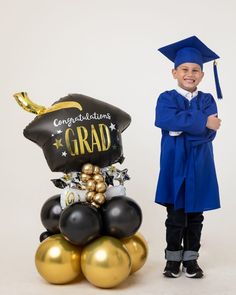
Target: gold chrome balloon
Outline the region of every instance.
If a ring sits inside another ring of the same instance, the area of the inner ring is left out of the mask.
[[[91,175],[90,175],[83,173],[81,175],[81,181],[83,182],[87,182],[90,178],[91,180]]]
[[[57,234],[50,237],[44,240],[39,246],[36,252],[35,259],[36,268],[42,277],[50,283],[57,284],[65,284],[70,282],[76,278],[81,274],[80,262],[81,250],[64,239],[61,234]]]
[[[126,239],[122,239],[121,241],[123,244],[127,249],[131,259],[131,273],[133,273],[139,270],[144,264],[147,258],[148,254],[148,246],[146,241],[142,235],[140,234],[142,233],[137,233],[131,237]]]
[[[94,166],[92,164],[88,163],[86,164],[84,164],[82,168],[82,172],[89,175],[92,175],[93,173]]]
[[[94,285],[98,287],[105,288],[111,288],[116,286],[126,279],[129,275],[131,267],[131,262],[130,257],[127,250],[119,240],[115,238],[107,236],[104,236],[92,242],[83,248],[81,255],[81,265],[82,271],[87,280]]]
[[[91,179],[92,180],[88,180],[86,184],[86,187],[88,191],[94,191],[96,186],[96,182],[95,181]]]
[[[91,191],[92,192],[87,192],[86,195],[86,201],[88,202],[92,202],[95,195],[95,192]]]
[[[96,191],[96,192],[100,193],[104,193],[106,191],[107,187],[107,186],[104,182],[100,182],[96,184],[96,189],[95,187]]]
[[[104,177],[100,174],[95,174],[93,177],[93,178],[97,183],[102,182],[104,182]]]
[[[98,166],[94,166],[93,173],[94,174],[100,174],[101,172],[100,168]]]
[[[106,198],[104,194],[100,193],[96,193],[94,197],[93,198],[93,202],[94,202],[98,205],[100,206],[101,205],[106,201]]]

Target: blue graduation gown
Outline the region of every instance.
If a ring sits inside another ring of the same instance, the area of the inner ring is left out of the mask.
[[[156,193],[155,202],[164,205],[173,204],[176,209],[183,208],[186,213],[191,212],[200,212],[208,210],[216,209],[220,207],[219,193],[214,161],[212,142],[215,137],[216,132],[207,128],[206,125],[208,116],[217,113],[217,106],[211,94],[205,93],[199,91],[197,96],[190,101],[180,94],[175,90],[165,92],[160,95],[157,101],[155,125],[162,129],[161,151],[160,162],[160,170]],[[170,136],[168,131],[183,131],[179,136]]]

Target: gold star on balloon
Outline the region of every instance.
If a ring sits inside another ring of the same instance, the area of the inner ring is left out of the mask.
[[[63,140],[61,139],[55,139],[55,142],[52,144],[58,149],[61,147],[63,147],[63,145],[61,141]]]

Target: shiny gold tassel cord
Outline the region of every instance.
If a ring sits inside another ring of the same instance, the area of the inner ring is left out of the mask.
[[[25,92],[20,92],[13,95],[17,102],[22,108],[28,112],[33,113],[37,115],[41,115],[52,112],[62,109],[69,108],[76,108],[82,111],[82,107],[79,102],[72,101],[60,102],[55,104],[48,108],[44,107],[45,106],[38,105],[30,100],[27,93]]]
[[[17,102],[22,108],[28,112],[33,113],[37,115],[40,115],[45,113],[46,109],[46,107],[38,105],[30,100],[27,93],[25,92],[20,92],[13,95]]]

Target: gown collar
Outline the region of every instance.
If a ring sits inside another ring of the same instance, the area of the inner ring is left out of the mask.
[[[193,92],[186,91],[186,90],[178,86],[177,86],[175,90],[181,95],[188,99],[189,100],[190,100],[198,95],[198,90],[197,90]]]

